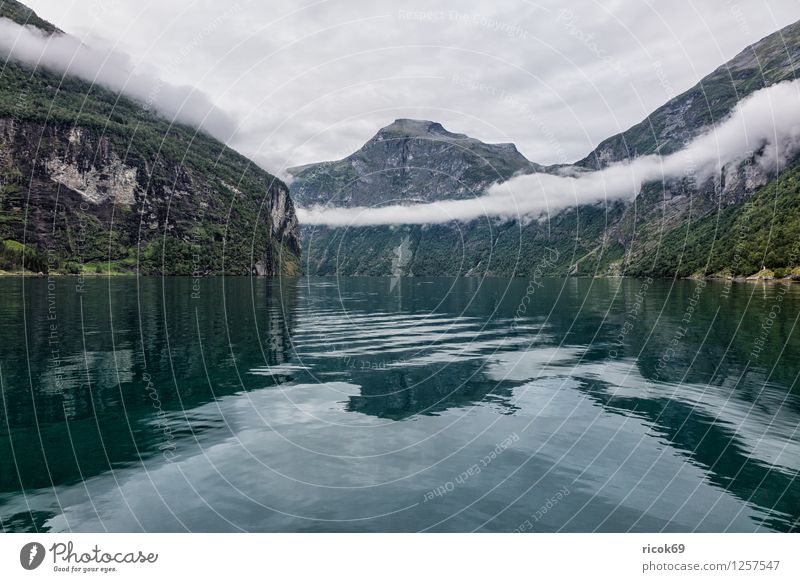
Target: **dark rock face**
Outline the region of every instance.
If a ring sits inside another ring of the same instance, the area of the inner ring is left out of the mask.
[[[249,274],[270,275],[298,273],[300,246],[297,221],[287,187],[280,181],[236,158],[243,174],[238,181],[226,181],[227,174],[209,173],[184,161],[163,156],[146,157],[118,145],[113,137],[89,127],[51,125],[0,118],[0,172],[6,179],[0,199],[0,239],[19,242],[40,255],[47,252],[53,270],[79,266],[110,264],[113,271],[152,274]]]

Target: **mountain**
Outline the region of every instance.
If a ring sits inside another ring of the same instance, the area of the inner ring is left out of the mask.
[[[697,183],[683,178],[646,183],[635,201],[576,206],[542,220],[523,222],[485,219],[445,225],[335,228],[308,226],[302,228],[306,269],[309,273],[349,275],[595,275],[714,276],[751,275],[765,267],[777,275],[800,274],[793,244],[800,236],[800,165],[793,159],[778,176],[754,162],[752,158],[723,168],[719,174]],[[637,125],[600,143],[596,149],[570,167],[544,167],[525,160],[512,144],[492,145],[444,130],[437,122],[400,120],[383,129],[359,151],[341,161],[307,165],[296,169],[291,191],[301,205],[365,206],[461,198],[478,195],[490,184],[523,173],[595,170],[644,155],[673,153],[729,115],[740,100],[758,90],[795,77],[800,58],[800,23],[794,23],[751,45],[682,94],[675,96]],[[453,141],[478,156],[464,155],[460,149],[444,147]]]
[[[472,197],[494,182],[506,180],[517,173],[527,173],[539,169],[518,152],[514,144],[487,144],[462,134],[451,133],[434,121],[399,119],[382,129],[359,150],[342,160],[291,168],[287,171],[292,175],[292,194],[302,205],[329,204],[340,206],[367,206],[412,200],[426,202],[445,199]]]
[[[382,129],[360,149],[342,160],[290,168],[292,197],[301,205],[370,206],[477,197],[492,183],[505,181],[516,175],[540,171],[542,167],[529,161],[511,144],[488,144],[462,134],[448,132],[440,123],[424,120],[398,119]],[[366,275],[453,274],[467,271],[476,264],[472,259],[461,265],[453,264],[453,243],[457,227],[467,228],[471,233],[461,241],[471,249],[463,251],[471,257],[480,257],[490,252],[494,241],[483,238],[483,229],[462,225],[371,227],[348,229],[305,226],[302,230],[307,259],[304,266],[311,273],[321,274]]]
[[[80,273],[205,274],[299,274],[300,240],[294,207],[286,185],[213,137],[188,126],[171,123],[134,100],[73,77],[65,77],[41,68],[32,69],[8,59],[0,70],[0,270],[19,271]],[[49,34],[64,34],[17,1],[0,0],[0,17],[39,28]]]

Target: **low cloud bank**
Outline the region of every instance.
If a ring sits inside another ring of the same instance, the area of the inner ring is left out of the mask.
[[[578,205],[634,199],[646,182],[689,178],[700,184],[729,164],[736,164],[755,156],[755,162],[770,171],[780,170],[790,158],[800,151],[800,80],[783,82],[761,90],[741,101],[728,118],[709,131],[692,140],[683,150],[667,156],[648,155],[626,162],[614,164],[600,171],[582,172],[575,168],[570,175],[533,174],[523,175],[490,187],[484,195],[464,200],[452,200],[413,205],[398,205],[375,208],[356,207],[350,208],[316,206],[297,209],[300,223],[335,226],[367,226],[401,224],[433,224],[454,221],[469,221],[484,217],[507,219],[534,218]]]
[[[232,118],[217,108],[205,94],[191,87],[170,85],[157,77],[136,71],[129,57],[122,53],[89,47],[75,38],[65,34],[48,35],[33,26],[23,26],[5,18],[0,18],[0,55],[6,59],[18,61],[30,66],[42,67],[62,75],[73,75],[129,97],[154,110],[168,119],[196,127],[223,141],[229,141],[236,129],[236,124]]]

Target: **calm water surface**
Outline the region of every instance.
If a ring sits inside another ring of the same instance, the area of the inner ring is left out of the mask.
[[[625,280],[558,279],[531,285],[527,280],[433,279],[221,279],[95,278],[76,289],[77,279],[0,278],[0,526],[7,531],[710,531],[798,530],[800,515],[800,390],[797,383],[800,366],[800,286]]]

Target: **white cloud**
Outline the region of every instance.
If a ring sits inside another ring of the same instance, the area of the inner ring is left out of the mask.
[[[790,81],[760,90],[739,103],[728,119],[691,141],[683,150],[667,156],[651,155],[612,165],[600,171],[585,171],[573,170],[572,175],[532,174],[519,176],[504,183],[492,185],[486,194],[472,199],[443,201],[426,204],[389,206],[380,208],[337,208],[313,207],[309,209],[297,209],[300,223],[346,226],[443,223],[453,221],[469,221],[484,217],[515,218],[536,217],[577,205],[618,200],[632,200],[646,182],[689,177],[701,183],[730,163],[736,164],[756,154],[756,162],[773,171],[780,169],[788,158],[800,152],[800,81]]]
[[[4,58],[47,69],[62,75],[72,75],[130,97],[153,109],[169,119],[201,128],[222,141],[227,141],[235,131],[236,125],[232,118],[215,107],[207,95],[191,87],[172,85],[153,75],[136,71],[129,56],[106,47],[85,44],[76,38],[65,34],[48,35],[35,27],[19,25],[5,18],[0,18],[0,53]]]

